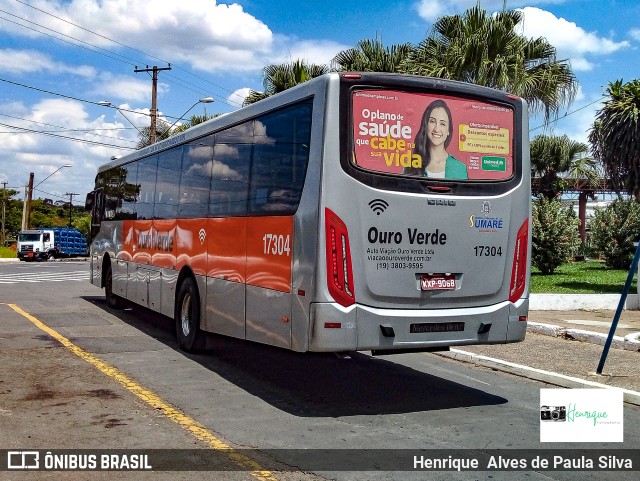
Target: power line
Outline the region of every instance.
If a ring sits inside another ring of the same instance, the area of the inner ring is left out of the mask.
[[[72,132],[88,133],[99,137],[103,137],[114,140],[119,140],[133,143],[137,143],[137,141],[118,137],[112,137],[104,135],[96,134],[93,132],[102,131],[109,131],[130,130],[134,128],[121,127],[107,128],[99,129],[101,128],[85,129],[68,129],[57,125],[40,122],[6,114],[0,113],[0,116],[32,123],[38,125],[57,128],[59,130],[51,131],[47,131],[43,130],[39,132],[53,133]],[[30,133],[28,132],[21,132],[9,131],[0,133],[7,134]]]
[[[534,131],[538,130],[542,128],[548,127],[550,123],[556,123],[563,119],[584,109],[605,99],[607,97],[602,97],[598,99],[577,109],[570,112],[565,113],[565,115],[561,117],[554,119],[549,122],[529,130],[530,133]]]
[[[61,97],[103,107],[102,103],[79,98],[59,93],[20,83],[0,78],[0,82],[3,82],[15,85],[21,87],[45,93],[47,94]],[[113,106],[118,110],[123,111],[135,114],[144,116],[151,117],[151,114],[135,110],[127,109]],[[164,117],[174,119],[179,119],[179,117],[163,114]]]
[[[126,57],[113,52],[85,41],[70,36],[34,22],[2,10],[0,12],[1,12],[41,28],[55,33],[61,36],[66,37],[80,43],[87,45],[87,46],[77,44],[59,37],[19,23],[1,16],[0,19],[1,19],[27,29],[31,30],[35,32],[55,39],[86,50],[103,55],[109,58],[131,65],[135,65],[135,60]],[[96,50],[100,50],[107,53],[96,52]],[[122,57],[122,59],[118,58],[116,57]]]
[[[29,89],[34,90],[51,95],[57,96],[74,100],[95,105],[100,105],[98,102],[86,100],[71,96],[59,93],[54,92],[44,89],[39,88],[16,82],[0,78],[0,81],[18,86]],[[148,114],[139,113],[142,115],[146,115]]]
[[[137,150],[136,148],[130,147],[121,146],[83,139],[79,139],[74,137],[65,136],[47,132],[24,128],[24,127],[13,126],[5,123],[0,123],[0,125],[5,127],[38,134],[48,136],[65,139],[87,144],[108,147],[125,150]]]

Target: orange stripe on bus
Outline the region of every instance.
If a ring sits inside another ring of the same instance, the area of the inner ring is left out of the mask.
[[[274,216],[270,217],[244,217],[167,220],[139,220],[123,221],[122,250],[116,255],[119,259],[132,261],[136,263],[180,270],[187,264],[196,274],[290,293],[293,251],[293,216]]]

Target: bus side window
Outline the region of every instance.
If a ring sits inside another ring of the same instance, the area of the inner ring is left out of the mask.
[[[116,220],[123,220],[136,219],[136,205],[141,187],[137,183],[137,179],[138,161],[134,161],[122,167],[122,176],[125,176],[123,183],[121,178],[117,188],[118,203],[116,209]]]
[[[305,102],[264,116],[256,120],[255,133],[255,141],[252,162],[250,197],[250,212],[289,215],[296,213],[302,191],[309,157],[309,147],[311,119],[311,102]]]
[[[213,134],[193,144],[185,145],[183,153],[179,197],[178,218],[191,218],[206,217],[209,211],[209,196],[211,177],[213,148],[212,144],[213,140]]]
[[[241,216],[246,214],[247,206],[249,167],[252,148],[251,144],[231,144],[215,143],[212,168],[211,192],[209,202],[209,211],[211,216]]]
[[[169,219],[177,217],[182,158],[182,147],[178,146],[166,151],[160,153],[158,159],[154,208],[153,217],[157,219]]]
[[[142,159],[139,163],[138,167],[137,180],[140,190],[138,194],[138,200],[136,205],[137,219],[150,219],[153,217],[154,203],[154,197],[156,186],[157,164],[158,156],[155,155]]]

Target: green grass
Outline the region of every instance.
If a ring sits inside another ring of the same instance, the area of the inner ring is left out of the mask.
[[[7,247],[1,247],[0,245],[0,258],[16,258],[16,251]]]
[[[538,269],[532,266],[531,285],[531,293],[586,294],[621,294],[629,271],[607,268],[603,262],[593,261],[584,262],[573,262],[565,264],[556,269],[554,275],[542,275]],[[637,293],[637,280],[634,279],[630,292]]]

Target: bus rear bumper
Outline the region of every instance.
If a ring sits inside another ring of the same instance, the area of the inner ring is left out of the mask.
[[[522,341],[526,332],[526,319],[528,308],[528,297],[513,303],[507,301],[493,305],[473,308],[428,310],[422,309],[381,309],[358,305],[345,308],[335,303],[316,303],[311,305],[311,325],[309,347],[309,351],[328,352],[374,350],[423,350],[449,346],[479,344],[499,344]]]

